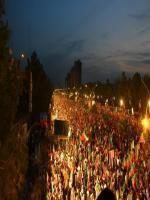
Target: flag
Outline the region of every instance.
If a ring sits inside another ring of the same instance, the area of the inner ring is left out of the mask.
[[[80,137],[81,142],[84,142],[85,141],[85,137],[83,133]]]
[[[139,142],[140,143],[146,144],[145,143],[145,141],[143,131],[140,137]]]
[[[138,174],[134,174],[134,175],[131,180],[132,182],[132,186],[135,191],[136,189],[136,185],[137,179],[136,181],[137,175]]]
[[[113,149],[109,151],[109,156],[112,160],[113,159],[115,154],[114,153],[114,149]]]
[[[137,158],[138,158],[139,154],[139,145],[137,144],[135,148],[135,150]]]
[[[136,163],[132,163],[129,173],[129,177],[135,176],[134,175],[136,171],[135,164]]]
[[[123,164],[124,168],[129,168],[130,162],[130,156],[128,156],[125,160],[124,158]]]
[[[113,148],[113,139],[111,134],[109,141],[110,144]]]
[[[131,144],[131,150],[134,149],[134,139]]]
[[[80,137],[80,139],[82,142],[86,141],[90,140],[89,139],[85,132],[84,131]]]

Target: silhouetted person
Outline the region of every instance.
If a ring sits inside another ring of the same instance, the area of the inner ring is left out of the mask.
[[[112,191],[107,188],[105,188],[99,195],[97,198],[97,200],[116,200],[115,196]]]

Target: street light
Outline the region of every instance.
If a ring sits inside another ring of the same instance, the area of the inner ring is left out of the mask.
[[[22,60],[23,59],[25,58],[25,54],[23,52],[21,55]]]
[[[123,107],[124,105],[123,99],[120,99],[120,107]]]
[[[142,119],[141,123],[145,132],[150,128],[150,120],[146,115],[145,118]]]

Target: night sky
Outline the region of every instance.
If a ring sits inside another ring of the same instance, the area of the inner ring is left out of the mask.
[[[32,50],[36,50],[39,58],[52,81],[59,85],[64,83],[65,77],[76,59],[80,59],[83,64],[83,81],[91,81],[104,80],[107,78],[112,79],[118,76],[123,71],[127,72],[127,75],[137,71],[141,73],[150,73],[150,0],[6,0],[6,17],[8,20],[10,28],[12,32],[10,42],[10,46],[13,48],[15,56],[19,57],[20,53],[24,52],[30,57]]]

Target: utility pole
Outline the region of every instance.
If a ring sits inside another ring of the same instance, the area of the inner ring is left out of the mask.
[[[32,79],[32,72],[30,67],[29,74],[29,99],[28,106],[28,110],[31,115],[32,112],[32,90],[33,86]],[[21,57],[23,60],[29,58],[23,53],[22,52]]]

